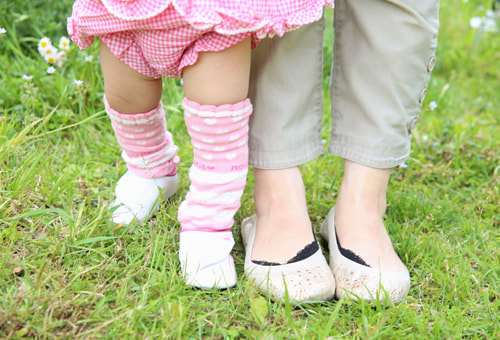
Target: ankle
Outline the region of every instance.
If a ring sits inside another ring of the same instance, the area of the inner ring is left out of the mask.
[[[376,214],[383,217],[386,209],[386,197],[390,174],[390,169],[380,169],[368,167],[351,161],[346,160],[344,166],[344,174],[341,186],[339,192],[339,203],[348,206],[351,210],[354,209],[358,212],[369,214]]]
[[[357,186],[353,187],[343,181],[340,188],[336,205],[339,214],[348,213],[350,216],[354,210],[356,215],[360,215],[364,218],[372,220],[377,219],[381,219],[385,214],[387,206],[386,191],[382,190],[370,191],[369,188],[364,188]]]
[[[255,182],[254,198],[256,210],[259,217],[277,215],[282,215],[299,211],[302,212],[307,211],[305,196],[305,190],[300,171],[298,167],[275,170],[266,170],[254,168]]]
[[[383,219],[385,212],[385,205],[373,204],[344,199],[339,196],[335,209],[335,224],[341,241],[346,239],[344,237],[357,238],[379,232],[381,228],[385,228]]]

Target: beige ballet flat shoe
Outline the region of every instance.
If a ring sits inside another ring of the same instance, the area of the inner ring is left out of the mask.
[[[325,258],[320,249],[314,254],[303,260],[289,264],[265,266],[253,263],[251,259],[255,236],[257,217],[254,215],[243,221],[241,228],[242,237],[246,253],[244,269],[247,276],[261,293],[270,297],[275,300],[284,303],[287,292],[290,303],[295,304],[310,303],[328,301],[334,298],[335,292],[335,280]]]
[[[334,220],[334,215],[335,207],[333,207],[322,225],[320,233],[325,238],[329,245],[330,256],[329,254],[330,265],[336,281],[336,298],[340,299],[342,296],[346,295],[354,299],[359,298],[369,302],[376,300],[383,301],[386,295],[395,304],[399,303],[403,301],[409,290],[411,282],[408,271],[404,272],[394,272],[377,270],[370,267],[359,264],[343,256],[340,252],[337,242]]]

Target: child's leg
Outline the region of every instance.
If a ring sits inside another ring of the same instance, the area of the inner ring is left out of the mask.
[[[123,149],[122,156],[128,165],[128,171],[119,181],[116,187],[116,199],[112,206],[116,208],[113,213],[113,222],[129,224],[134,218],[140,221],[146,220],[158,206],[160,193],[166,198],[174,194],[177,188],[176,164],[178,160],[177,155],[177,148],[173,143],[171,134],[166,129],[165,115],[160,101],[162,90],[162,79],[154,79],[142,75],[123,63],[112,54],[107,46],[101,43],[101,62],[105,83],[105,105],[118,141]]]
[[[180,247],[179,255],[183,274],[187,284],[202,288],[225,288],[233,286],[236,282],[234,264],[230,253],[234,244],[231,229],[234,215],[240,205],[240,200],[245,186],[248,167],[248,121],[252,108],[247,96],[250,64],[250,40],[246,40],[224,51],[202,53],[197,63],[184,70],[184,83],[186,97],[183,102],[187,128],[192,140],[194,155],[193,165],[190,170],[191,185],[189,192],[179,208],[179,220],[181,224]]]

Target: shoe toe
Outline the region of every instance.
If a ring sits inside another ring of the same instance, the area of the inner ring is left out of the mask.
[[[287,296],[292,304],[310,303],[328,301],[334,298],[335,290],[335,281],[333,275],[324,258],[322,254],[318,253],[305,260],[294,263],[295,265],[288,264],[277,266],[269,266],[269,268],[259,268],[260,273],[253,273],[251,270],[248,274],[249,279],[253,280],[258,290],[278,301],[284,302]]]
[[[402,273],[381,272],[372,269],[363,271],[359,270],[355,270],[350,266],[337,266],[334,271],[337,285],[336,293],[336,297],[340,299],[344,295],[354,299],[362,299],[368,302],[377,301],[383,301],[388,297],[393,303],[397,304],[403,301],[409,290],[411,281],[408,274]]]
[[[277,301],[284,302],[287,297],[292,304],[310,303],[327,301],[333,299],[335,292],[335,280],[325,258],[320,250],[303,260],[289,264],[273,266],[267,266],[256,264],[251,261],[251,253],[255,236],[256,217],[255,215],[244,220],[242,226],[242,235],[246,252],[245,265],[245,272],[248,278],[263,295],[266,295]]]
[[[176,192],[178,184],[178,176],[169,176],[151,179],[147,178],[140,178],[129,171],[120,178],[115,189],[115,194],[116,198],[110,208],[118,207],[113,211],[112,219],[115,224],[130,224],[134,219],[141,223],[146,220],[158,209],[160,198],[160,191],[163,195],[163,198],[166,199],[172,196]]]
[[[183,231],[180,235],[179,260],[180,260],[182,274],[187,285],[205,289],[223,289],[233,287],[236,283],[236,272],[233,259],[230,253],[234,245],[234,240],[230,232]]]
[[[117,198],[113,203],[111,208],[117,207],[113,211],[112,215],[112,219],[115,224],[125,224],[127,225],[131,223],[135,220],[139,222],[142,222],[148,219],[157,208],[160,203],[155,201],[153,203],[148,205],[148,207],[144,207],[144,205],[138,202],[124,202]]]
[[[321,234],[326,239],[329,244],[330,258],[330,266],[335,277],[336,283],[336,298],[347,296],[352,299],[361,299],[370,302],[377,300],[383,302],[384,299],[389,298],[395,304],[402,302],[408,293],[411,283],[410,277],[408,271],[402,272],[396,272],[382,271],[359,264],[343,256],[338,249],[334,220],[334,215],[335,207],[333,207],[323,224],[321,228]]]
[[[198,270],[184,270],[184,277],[186,284],[192,286],[203,289],[225,289],[233,287],[236,285],[236,274],[234,266],[234,262],[232,256],[228,256],[225,260],[220,263],[208,265]]]

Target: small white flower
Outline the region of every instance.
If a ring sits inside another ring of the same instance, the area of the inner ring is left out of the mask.
[[[44,58],[48,64],[49,64],[53,65],[57,63],[57,59],[55,55],[46,55],[48,56],[44,56]]]
[[[482,20],[482,18],[480,17],[472,17],[470,20],[470,26],[475,29],[480,27]]]
[[[428,136],[427,135],[423,135],[422,138],[422,139],[425,143],[428,139]]]
[[[435,101],[431,101],[429,104],[429,107],[431,111],[432,111],[438,107],[437,103]]]
[[[85,82],[82,80],[74,80],[74,82],[73,82],[77,87],[81,87],[81,85]]]
[[[62,51],[60,52],[58,52],[56,57],[55,62],[54,64],[59,67],[61,67],[66,59],[67,61],[67,57],[66,52]]]
[[[50,46],[44,49],[41,53],[42,57],[44,58],[47,63],[52,64],[56,64],[58,56],[57,55],[57,48],[53,47],[54,46]]]
[[[85,62],[91,63],[93,60],[93,56],[91,55],[85,57]]]
[[[50,75],[55,73],[56,69],[52,66],[50,66],[46,71],[49,75],[50,73]]]
[[[408,166],[405,162],[401,162],[403,163],[399,164],[399,167],[402,168],[407,168]]]
[[[24,79],[26,81],[30,81],[33,77],[33,75],[29,75],[23,74],[22,79]]]
[[[64,36],[60,38],[59,43],[59,48],[63,50],[69,51],[70,47],[70,42],[69,38],[68,38]]]
[[[49,38],[48,37],[44,37],[39,41],[38,46],[39,53],[43,56],[46,50],[52,47],[53,47],[51,42]]]
[[[0,28],[0,36],[1,36],[7,32],[7,30],[5,28],[1,27]]]
[[[494,17],[490,16],[492,15],[491,13],[487,13],[486,17],[474,17],[470,19],[470,25],[471,27],[476,29],[481,27],[482,25],[485,32],[497,32],[498,30],[498,26],[496,21]]]
[[[67,53],[65,51],[61,51],[57,53],[58,60],[59,59],[63,60],[61,61],[66,61],[67,59]]]
[[[484,21],[484,30],[487,32],[496,32],[498,31],[498,27],[497,23],[495,19],[491,17],[486,17]]]
[[[55,56],[58,52],[57,48],[51,45],[49,46],[43,51],[43,55],[53,55]]]

